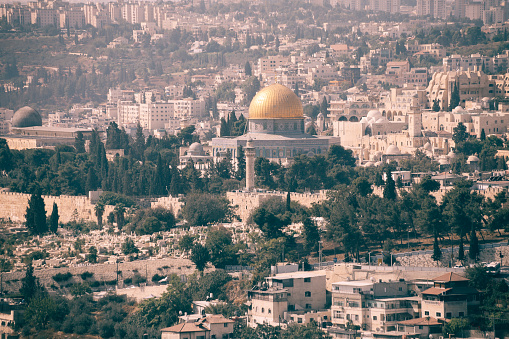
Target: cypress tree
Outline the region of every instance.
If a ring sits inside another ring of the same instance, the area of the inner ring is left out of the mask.
[[[451,111],[455,108],[460,104],[460,96],[458,84],[459,83],[455,82],[454,85],[453,89],[451,93],[449,108],[449,111]]]
[[[484,128],[481,130],[480,139],[482,141],[484,141],[486,138],[486,136]]]
[[[478,240],[475,229],[472,229],[471,233],[470,240],[469,257],[474,260],[477,260],[480,250],[479,252],[479,247]]]
[[[51,213],[49,222],[50,226],[50,231],[57,234],[59,217],[58,211],[58,207],[56,203],[54,201],[53,206],[52,213]]]
[[[388,199],[389,200],[396,200],[397,196],[395,182],[392,177],[392,173],[389,169],[386,174],[387,177],[383,193],[384,198]]]
[[[76,153],[85,153],[85,143],[83,135],[84,134],[80,131],[78,131],[76,136],[75,138],[74,147],[76,151]]]
[[[28,206],[26,210],[26,221],[25,225],[32,234],[42,234],[47,232],[46,214],[44,201],[39,192],[37,192],[31,196],[28,202]]]
[[[438,261],[440,260],[442,255],[440,247],[439,248],[438,237],[436,233],[434,237],[433,250],[432,258],[434,261]]]

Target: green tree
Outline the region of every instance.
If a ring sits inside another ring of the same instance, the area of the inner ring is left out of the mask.
[[[50,323],[55,317],[57,313],[58,306],[52,298],[47,295],[39,294],[33,298],[26,309],[24,313],[24,317],[26,324],[31,328],[40,331],[46,329]]]
[[[83,134],[81,131],[78,131],[75,138],[74,147],[76,151],[76,153],[85,153],[85,142]]]
[[[323,114],[325,118],[328,116],[328,112],[329,104],[326,97],[324,96],[320,106],[320,112]]]
[[[121,249],[123,254],[124,253],[126,255],[137,253],[139,252],[139,250],[134,243],[134,241],[130,238],[128,237],[122,244]]]
[[[203,193],[204,194],[192,193],[187,196],[185,200],[185,204],[182,210],[182,214],[189,225],[201,226],[218,222],[231,220],[233,216],[233,212],[228,199],[219,196]]]
[[[252,76],[252,70],[251,65],[249,61],[247,61],[245,65],[245,75],[248,76]]]
[[[460,95],[459,91],[458,82],[456,81],[452,89],[451,94],[449,107],[449,111],[451,111],[455,108],[460,105]]]
[[[97,223],[100,229],[101,227],[102,229],[102,220],[105,208],[104,204],[98,201],[94,207],[94,208],[97,219]]]
[[[34,270],[31,262],[29,262],[26,268],[25,276],[22,280],[22,285],[20,289],[20,293],[28,304],[30,304],[31,300],[40,292],[42,291],[42,287],[39,282],[38,278],[34,277]]]
[[[473,228],[470,234],[470,238],[469,256],[472,260],[477,260],[479,256],[480,252],[478,240],[475,228]]]
[[[196,243],[192,248],[192,252],[190,258],[196,266],[196,267],[200,272],[204,272],[203,271],[210,259],[209,251],[202,245],[200,243]]]
[[[44,201],[39,192],[34,193],[36,194],[32,194],[28,202],[28,207],[27,207],[25,216],[26,220],[25,224],[28,229],[30,233],[38,235],[46,233],[48,230],[46,220],[46,214]]]
[[[87,260],[91,263],[97,263],[97,257],[98,251],[96,247],[94,246],[90,246],[89,251],[89,255],[88,253]]]
[[[462,122],[459,122],[455,128],[453,128],[453,140],[455,143],[457,145],[467,140],[469,137],[466,127]]]
[[[487,140],[486,139],[486,136],[484,128],[482,128],[480,136],[480,140],[483,141]]]
[[[443,326],[443,332],[444,336],[455,335],[453,336],[462,337],[464,334],[463,330],[468,330],[470,327],[470,322],[468,319],[464,318],[453,318]]]
[[[318,251],[318,243],[320,240],[320,233],[315,221],[308,217],[303,220],[303,236],[305,244],[306,249],[311,252],[312,251]]]
[[[385,198],[389,200],[393,200],[393,201],[397,199],[397,193],[394,179],[392,178],[392,174],[390,170],[389,169],[386,173],[386,180],[383,192],[384,199]]]
[[[178,246],[180,250],[185,251],[187,252],[191,250],[194,244],[195,238],[194,236],[188,234],[184,234],[186,235],[183,235],[179,241],[179,242]]]
[[[439,99],[435,99],[434,101],[433,99],[433,103],[432,110],[435,112],[439,112],[441,108],[440,107],[440,101]]]
[[[434,261],[438,261],[441,259],[442,255],[441,250],[439,246],[438,240],[438,236],[436,235],[434,236],[433,251],[432,258]]]
[[[49,223],[50,227],[50,231],[57,234],[59,217],[58,211],[58,207],[56,203],[54,201],[53,205],[52,214],[51,212]]]
[[[215,267],[224,269],[226,265],[236,265],[236,260],[233,243],[232,242],[232,235],[226,228],[217,226],[219,227],[215,227],[208,232],[205,247],[210,253],[210,260]]]
[[[3,171],[7,171],[11,170],[13,165],[12,154],[8,145],[5,139],[1,138],[0,139],[0,173]]]

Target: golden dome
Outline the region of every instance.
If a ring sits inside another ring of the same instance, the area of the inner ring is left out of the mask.
[[[303,119],[303,108],[300,100],[294,92],[285,86],[279,84],[275,84],[264,88],[257,93],[252,100],[249,109],[249,119]]]

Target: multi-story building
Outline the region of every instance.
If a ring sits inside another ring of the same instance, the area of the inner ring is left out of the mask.
[[[296,271],[298,272],[283,273],[267,278],[264,286],[254,288],[248,292],[248,298],[251,302],[250,309],[248,313],[248,326],[255,326],[258,324],[267,324],[275,326],[286,321],[294,321],[298,323],[302,323],[313,320],[320,322],[328,319],[328,313],[324,310],[326,306],[326,276],[324,271],[314,271],[310,272]],[[316,315],[304,316],[308,311]]]
[[[139,105],[139,121],[141,126],[145,129],[152,130],[159,129],[163,129],[168,122],[174,117],[173,108],[173,104],[165,102],[157,102],[153,103],[144,103]]]
[[[444,58],[446,55],[446,51],[445,47],[441,45],[436,43],[428,44],[420,44],[414,40],[409,40],[405,45],[408,52],[417,55],[429,55],[435,58]]]
[[[475,100],[479,101],[486,97],[491,97],[495,96],[495,81],[483,72],[481,71],[464,70],[460,71],[447,71],[434,73],[430,82],[427,88],[428,98],[430,107],[432,106],[435,100],[439,100],[439,104],[442,109],[449,107],[452,92],[456,86],[458,87],[460,99],[460,105],[464,105],[466,100]]]
[[[480,292],[468,285],[469,279],[463,277],[451,272],[440,276],[433,279],[434,286],[422,292],[422,317],[430,317],[450,319],[468,316],[469,312],[480,305]]]
[[[256,69],[257,71],[256,75],[263,74],[267,72],[274,72],[276,69],[289,64],[289,58],[287,57],[277,55],[275,56],[269,56],[261,58],[258,60],[258,64]]]
[[[362,117],[367,116],[369,111],[375,108],[375,104],[366,97],[359,97],[352,100],[342,101],[330,101],[329,106],[329,116],[331,120],[355,121],[359,121]]]
[[[397,322],[418,317],[420,313],[419,304],[419,297],[409,295],[408,284],[404,281],[390,281],[386,282],[380,281],[363,280],[361,281],[347,281],[337,282],[332,284],[332,304],[331,308],[332,316],[332,323],[343,328],[350,324],[359,326],[364,330],[380,332],[392,331],[396,329]]]
[[[506,72],[509,66],[509,51],[505,51],[505,53],[492,57],[484,56],[480,54],[473,54],[469,56],[453,55],[443,58],[443,67],[444,71],[451,71],[460,70],[475,69],[482,70],[487,72],[496,73]]]
[[[461,108],[457,108],[450,112],[431,112],[427,111],[422,113],[422,121],[423,129],[426,130],[435,132],[444,131],[451,134],[454,132],[454,128],[461,122],[466,127],[466,131],[479,139],[484,129],[485,135],[494,134],[503,134],[507,132],[507,127],[509,123],[509,114],[500,112],[470,112],[466,111]]]
[[[205,104],[205,100],[201,98],[196,100],[191,98],[186,98],[178,100],[169,100],[168,102],[173,104],[174,118],[191,118],[202,117],[206,115]]]
[[[14,115],[14,111],[9,109],[4,108],[0,108],[0,134],[5,134],[9,133],[10,125],[10,121]]]
[[[384,105],[384,109],[381,114],[384,115],[390,120],[395,121],[406,121],[406,114],[414,107],[426,108],[428,103],[427,100],[426,90],[410,86],[403,88],[391,88],[390,95],[386,99]]]

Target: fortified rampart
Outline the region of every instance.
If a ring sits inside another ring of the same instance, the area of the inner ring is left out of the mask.
[[[493,199],[499,193],[505,190],[504,188],[500,187],[489,187],[483,190],[472,190],[472,192],[476,192],[481,195],[487,198]],[[446,193],[454,187],[452,185],[447,187],[443,187],[436,191],[430,193],[436,200],[438,204],[442,203],[443,198]],[[383,197],[383,193],[384,187],[373,186],[373,194]],[[412,188],[408,187],[401,188],[396,188],[399,196],[401,191],[408,191]]]
[[[257,208],[261,203],[271,197],[278,196],[286,200],[287,192],[271,191],[256,191],[252,192],[234,191],[232,192],[227,192],[227,199],[231,202],[232,206],[237,206],[236,212],[243,221],[246,221],[253,210]],[[313,203],[318,203],[327,199],[327,191],[321,191],[314,193],[290,193],[290,200],[297,202],[306,207],[311,207]]]
[[[170,196],[166,197],[163,197],[159,198],[154,202],[151,203],[151,208],[161,207],[172,211],[175,216],[178,216],[181,210],[184,203],[179,197],[175,197]]]
[[[44,199],[47,216],[51,214],[54,202],[58,205],[59,221],[65,223],[72,221],[98,221],[95,212],[95,205],[91,203],[90,199],[85,196],[72,196],[63,195],[59,196],[41,196]],[[32,195],[29,194],[0,191],[0,219],[9,219],[13,221],[17,221],[24,222],[28,201]],[[105,222],[109,213],[113,211],[114,206],[106,205],[103,215],[103,222]]]

